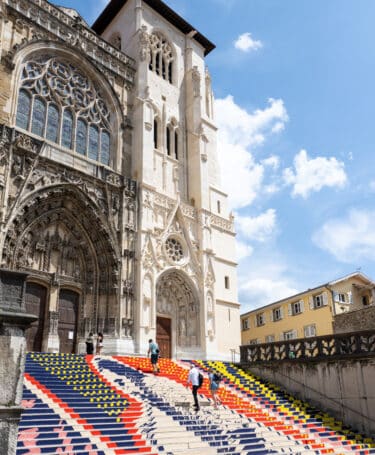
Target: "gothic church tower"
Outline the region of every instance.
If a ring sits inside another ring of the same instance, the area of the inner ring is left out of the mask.
[[[157,339],[164,357],[228,359],[240,343],[239,310],[237,294],[234,227],[220,183],[210,75],[205,66],[205,57],[215,46],[160,0],[112,0],[91,28],[75,10],[57,6],[46,0],[0,0],[0,268],[26,273],[25,300],[27,312],[38,317],[26,334],[28,351],[73,353],[85,351],[85,339],[90,332],[104,332],[104,354],[141,354],[146,352],[148,338]]]
[[[237,296],[234,225],[227,204],[227,196],[220,188],[220,173],[216,150],[216,128],[213,116],[213,98],[210,75],[205,65],[205,57],[215,46],[160,0],[112,0],[93,25],[96,32],[135,61],[135,85],[126,118],[132,129],[131,154],[131,177],[138,182],[138,238],[135,250],[135,283],[134,352],[146,352],[148,338],[157,339],[163,355],[181,358],[230,358],[232,350],[240,345],[239,308]]]

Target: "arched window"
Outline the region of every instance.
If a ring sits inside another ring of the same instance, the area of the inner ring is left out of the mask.
[[[98,129],[95,125],[91,125],[89,129],[89,158],[93,159],[94,160],[98,160],[99,144],[99,133]]]
[[[46,104],[44,100],[38,97],[34,99],[34,101],[32,119],[32,133],[33,133],[39,136],[43,136],[45,123],[46,111]]]
[[[77,153],[84,155],[86,153],[87,145],[87,125],[85,121],[83,119],[79,118],[77,122],[76,139],[76,149]]]
[[[25,90],[20,90],[18,101],[17,116],[17,120],[16,118],[17,125],[26,130],[28,129],[29,125],[30,116],[31,100],[31,95]]]
[[[56,57],[46,55],[26,62],[23,66],[17,106],[16,126],[57,144],[106,165],[110,164],[111,138],[111,117],[108,107],[97,86],[70,63]]]
[[[73,116],[70,110],[69,109],[65,109],[63,116],[62,133],[61,132],[62,138],[61,143],[64,147],[68,148],[72,148],[72,143],[73,121]]]
[[[172,83],[173,79],[173,63],[174,59],[171,45],[165,38],[155,32],[150,38],[150,44],[149,69],[154,72],[168,82]]]
[[[47,121],[47,125],[46,138],[51,141],[56,143],[58,141],[59,117],[59,111],[58,107],[54,104],[49,104],[48,108]]]
[[[107,165],[109,164],[110,154],[110,136],[108,132],[106,131],[102,131],[101,136],[101,155],[100,160],[103,164]]]

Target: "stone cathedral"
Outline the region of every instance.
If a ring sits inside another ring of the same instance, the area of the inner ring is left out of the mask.
[[[240,343],[240,325],[237,293],[234,220],[228,209],[227,196],[220,188],[220,172],[216,149],[217,129],[214,122],[211,80],[204,58],[215,46],[161,0],[111,0],[91,28],[75,10],[57,6],[45,0],[0,0],[0,246],[1,268],[28,273],[25,293],[27,312],[39,316],[27,333],[27,350],[51,352],[85,352],[85,339],[90,331],[104,333],[104,354],[145,354],[149,337],[158,340],[162,356],[177,358],[229,359]]]

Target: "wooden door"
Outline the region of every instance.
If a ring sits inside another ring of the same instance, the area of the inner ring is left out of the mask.
[[[38,320],[32,323],[30,327],[27,329],[25,334],[26,338],[26,347],[27,351],[32,351],[41,352],[42,348],[44,326],[45,324],[46,299],[47,295],[47,290],[44,286],[34,283],[27,283],[26,287],[25,304],[27,313],[29,313],[38,316]]]
[[[60,343],[60,353],[75,353],[77,336],[78,305],[79,301],[79,294],[73,291],[62,289],[59,295],[59,315],[58,332]]]
[[[171,358],[171,318],[157,317],[156,341],[159,345],[160,355],[165,358]]]

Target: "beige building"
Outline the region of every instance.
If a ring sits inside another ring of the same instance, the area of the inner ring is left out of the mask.
[[[104,332],[104,353],[146,353],[148,338],[156,338],[165,357],[230,358],[230,352],[240,344],[239,306],[237,296],[234,222],[227,205],[227,195],[221,190],[210,75],[204,58],[216,46],[160,0],[111,0],[91,29],[75,10],[56,6],[45,0],[0,0],[0,251],[1,267],[28,272],[27,309],[40,317],[28,334],[28,350],[83,352],[85,338],[89,332]]]
[[[365,308],[375,304],[375,283],[363,274],[356,272],[342,278],[305,291],[296,295],[281,300],[241,315],[241,345],[265,343],[300,338],[328,335],[333,334],[334,330],[333,325],[336,315]]]

